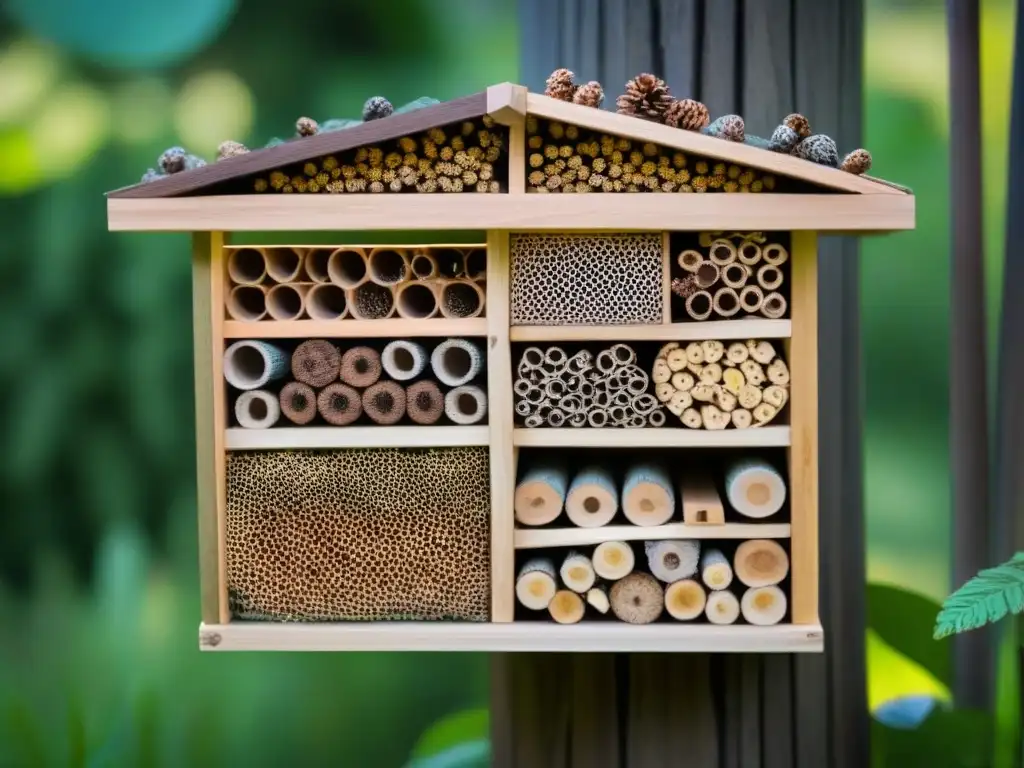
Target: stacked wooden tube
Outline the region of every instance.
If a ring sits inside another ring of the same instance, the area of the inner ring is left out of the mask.
[[[636,352],[627,344],[616,344],[595,354],[588,350],[582,350],[570,356],[559,346],[525,348],[518,362],[513,388],[515,413],[526,427],[634,427],[659,426],[665,423],[665,416],[653,395],[649,393],[650,380],[646,372],[636,364]]]
[[[674,319],[701,321],[712,319],[728,319],[758,315],[772,320],[787,316],[788,305],[784,289],[784,269],[789,257],[786,247],[779,242],[770,242],[763,233],[701,234],[700,247],[683,249],[677,255],[671,283],[672,292],[685,301],[685,317]]]
[[[416,320],[438,317],[465,318],[483,316],[485,299],[486,252],[484,248],[460,247],[342,247],[335,248],[249,247],[230,249],[227,259],[229,286],[225,306],[230,319],[247,322],[266,320],[373,320],[395,317]]]
[[[480,382],[484,366],[483,350],[474,340],[450,339],[437,342],[431,350],[423,343],[404,340],[389,341],[381,352],[369,346],[354,345],[342,350],[326,338],[302,341],[290,351],[285,346],[260,340],[243,340],[229,345],[224,353],[223,368],[226,382],[242,392],[235,398],[234,411],[237,422],[243,428],[268,429],[283,421],[300,426],[311,425],[318,415],[326,425],[344,427],[362,420],[381,425],[396,425],[404,420],[425,427],[445,420],[454,425],[469,425],[483,422],[487,413],[487,394]]]
[[[749,339],[745,341],[725,342],[716,340],[696,341],[683,345],[673,342],[663,346],[654,361],[652,371],[656,399],[687,428],[696,429],[720,430],[730,427],[742,429],[767,425],[780,413],[789,400],[790,373],[786,362],[770,340]]]

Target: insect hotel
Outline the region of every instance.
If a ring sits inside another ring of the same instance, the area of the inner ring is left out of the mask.
[[[294,137],[254,150],[229,141],[209,164],[176,147],[139,184],[108,194],[110,230],[192,232],[196,414],[202,607],[200,645],[205,650],[693,651],[820,651],[824,642],[818,611],[818,409],[830,403],[817,384],[817,240],[820,233],[878,233],[914,227],[914,198],[907,189],[865,175],[871,157],[861,149],[844,156],[801,115],[785,115],[770,138],[748,136],[740,116],[711,117],[699,102],[673,99],[657,77],[641,74],[607,111],[600,86],[558,70],[543,95],[506,83],[443,104],[425,99],[396,110],[381,97],[369,100],[360,121],[299,119]]]

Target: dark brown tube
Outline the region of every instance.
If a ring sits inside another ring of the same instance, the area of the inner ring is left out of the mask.
[[[363,392],[362,401],[362,408],[371,419],[378,424],[385,425],[396,424],[406,413],[406,398],[405,389],[398,383],[391,381],[383,381],[370,386]]]
[[[317,408],[322,417],[330,424],[336,426],[344,426],[352,423],[362,414],[363,408],[359,393],[353,388],[341,383],[333,383],[321,390],[317,398]]]
[[[339,377],[342,381],[354,387],[364,388],[375,384],[381,376],[382,367],[379,353],[372,348],[361,346],[349,349],[341,356]]]
[[[316,388],[320,388],[338,380],[342,359],[341,353],[330,341],[322,339],[313,339],[302,342],[293,352],[291,360],[291,369],[293,378],[300,382]]]
[[[437,384],[429,380],[423,380],[409,386],[406,390],[406,406],[409,417],[414,422],[421,425],[431,425],[436,423],[441,417],[444,407],[444,398]]]
[[[281,411],[288,420],[297,425],[304,425],[313,420],[317,412],[317,396],[312,387],[301,382],[293,381],[285,385],[280,392],[279,399]]]
[[[465,264],[462,252],[453,248],[443,248],[430,251],[438,263],[439,272],[440,276],[446,278],[455,278],[462,277]]]

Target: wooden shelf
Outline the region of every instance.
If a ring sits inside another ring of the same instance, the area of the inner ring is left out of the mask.
[[[280,321],[268,320],[252,322],[226,320],[223,325],[225,338],[386,338],[449,337],[485,336],[487,332],[487,318],[456,319],[439,318],[423,320],[398,318],[376,320],[308,320]]]
[[[775,539],[790,538],[792,527],[788,524],[760,524],[730,523],[723,525],[693,525],[677,522],[658,526],[615,525],[592,528],[573,527],[565,528],[516,528],[514,535],[514,545],[516,549],[581,546],[591,545],[609,541],[662,540],[667,539]]]
[[[236,623],[200,626],[200,650],[225,651],[370,651],[521,652],[820,652],[824,649],[821,624],[793,625],[789,624],[764,627],[749,625],[719,626],[708,624],[659,624],[636,626],[610,621],[594,621],[566,626],[544,621],[524,621],[512,623],[394,622],[309,624],[287,623]]]
[[[759,428],[715,430],[695,430],[671,427],[641,428],[516,428],[513,432],[513,445],[524,447],[603,447],[626,448],[651,447],[669,448],[678,447],[710,448],[727,447],[785,447],[790,445],[791,433],[789,426],[768,426]]]
[[[381,426],[351,427],[284,427],[261,429],[227,428],[225,446],[229,450],[303,449],[427,447],[452,447],[489,445],[489,428],[485,426],[440,426],[436,427],[416,426],[388,427]]]
[[[559,341],[674,341],[744,339],[753,338],[787,338],[791,336],[791,320],[773,320],[761,318],[743,319],[646,325],[602,326],[516,326],[510,327],[510,340],[514,342]]]

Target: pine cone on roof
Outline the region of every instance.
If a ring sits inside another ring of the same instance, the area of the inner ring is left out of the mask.
[[[704,129],[704,133],[719,138],[740,143],[744,142],[745,136],[745,124],[743,118],[737,115],[725,115],[717,119]]]
[[[839,167],[838,151],[834,141],[825,134],[816,134],[803,139],[794,149],[792,154],[803,159],[819,164],[834,167]]]
[[[221,160],[232,157],[248,153],[249,149],[240,142],[228,140],[221,143],[218,147],[217,156],[217,160]]]
[[[662,121],[666,110],[673,101],[667,84],[661,79],[650,73],[642,73],[628,82],[626,86],[626,92],[617,99],[617,113],[624,114],[652,120]]]
[[[872,160],[870,153],[864,149],[857,149],[847,154],[841,165],[841,170],[858,175],[866,173],[871,168]]]
[[[314,119],[307,117],[300,117],[296,122],[296,132],[299,137],[307,137],[315,135],[319,132],[319,125]]]
[[[574,73],[566,68],[561,68],[555,70],[547,79],[546,84],[545,95],[563,101],[573,101],[574,94],[576,90],[576,86],[574,83]]]
[[[379,96],[374,96],[367,100],[364,104],[362,112],[362,119],[366,122],[387,117],[393,114],[394,110],[393,106],[385,97]]]
[[[699,131],[707,126],[710,122],[709,111],[703,103],[690,99],[681,99],[671,102],[664,114],[664,121],[666,125],[692,131]]]
[[[799,135],[789,126],[782,124],[775,129],[770,140],[770,150],[782,153],[791,153],[800,140]]]
[[[804,116],[798,113],[794,113],[789,115],[783,120],[782,124],[790,128],[802,139],[809,137],[811,134],[811,130],[808,119]]]
[[[577,104],[598,108],[602,105],[604,97],[604,92],[600,83],[596,81],[591,81],[578,87],[572,97],[573,102]]]

